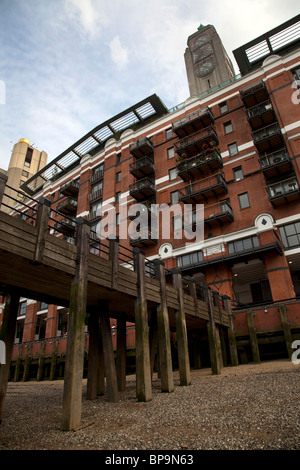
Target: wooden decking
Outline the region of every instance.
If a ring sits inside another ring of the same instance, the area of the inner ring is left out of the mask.
[[[22,296],[44,301],[53,304],[65,306],[69,306],[71,282],[76,272],[77,246],[48,233],[45,233],[41,261],[36,262],[36,254],[38,242],[38,228],[0,211],[0,282],[3,291],[8,290],[18,289]],[[116,266],[112,260],[90,253],[88,259],[88,276],[87,311],[93,312],[97,308],[100,301],[108,301],[109,311],[112,315],[119,312],[124,313],[129,321],[134,319],[134,302],[138,295],[137,278],[136,272],[120,264]],[[184,309],[188,328],[195,328],[201,324],[201,320],[209,321],[209,304],[190,295],[184,293]],[[150,304],[157,305],[161,303],[161,289],[159,280],[146,276],[146,299]],[[170,317],[170,325],[174,324],[174,312],[179,309],[178,292],[172,285],[166,284],[167,303]],[[230,326],[229,314],[226,310],[212,306],[215,323]]]

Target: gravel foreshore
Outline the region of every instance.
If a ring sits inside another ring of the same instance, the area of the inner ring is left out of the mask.
[[[255,364],[224,368],[220,376],[212,376],[210,369],[192,370],[192,385],[185,387],[179,386],[178,373],[174,372],[175,389],[173,393],[160,393],[160,381],[154,373],[153,386],[153,400],[147,403],[140,403],[136,400],[134,375],[127,377],[127,389],[121,393],[118,403],[109,403],[105,394],[93,401],[86,400],[86,380],[83,381],[83,395],[82,428],[75,432],[65,432],[61,431],[63,381],[41,382],[9,383],[4,411],[3,420],[0,426],[0,450],[17,450],[260,450],[300,450],[300,365],[294,365],[288,359]]]

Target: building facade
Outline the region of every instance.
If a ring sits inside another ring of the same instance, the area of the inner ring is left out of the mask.
[[[217,34],[212,26],[201,28],[189,38],[186,54],[187,73],[190,85],[191,96],[181,104],[169,110],[155,94],[98,126],[25,182],[20,188],[36,200],[43,196],[51,201],[51,232],[72,242],[75,228],[71,221],[79,216],[88,219],[95,238],[95,249],[100,249],[99,232],[113,230],[128,250],[137,247],[143,250],[149,263],[156,258],[163,260],[167,269],[178,267],[184,275],[193,277],[231,299],[234,326],[241,360],[251,360],[247,311],[252,311],[255,316],[255,326],[260,335],[260,350],[263,358],[287,355],[279,305],[284,305],[292,339],[298,338],[300,330],[300,106],[300,57],[299,16],[234,51],[241,73],[234,76],[232,66]],[[38,355],[39,341],[44,340],[49,358],[54,351],[64,354],[68,320],[68,309],[22,299],[18,321],[14,358],[25,357],[24,347],[32,343]],[[160,231],[154,235],[151,224],[151,208],[155,204],[169,210],[174,203],[181,208],[181,213],[164,212],[164,226],[170,229],[167,237]],[[204,239],[188,244],[182,228],[192,233],[195,229],[199,207],[203,212]],[[210,61],[214,67],[195,73],[193,41],[197,41],[197,48],[208,44],[195,61]],[[20,204],[15,207],[21,217],[31,217],[29,206],[35,205],[30,199],[26,208]],[[134,329],[128,324],[128,349],[134,349]],[[129,210],[135,203],[143,203],[143,210],[137,213]],[[193,210],[184,218],[184,210],[187,206]]]

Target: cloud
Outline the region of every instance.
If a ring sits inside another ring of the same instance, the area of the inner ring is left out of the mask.
[[[96,8],[91,0],[66,0],[65,4],[65,8],[69,16],[74,22],[84,35],[86,37],[89,39],[94,39],[99,35],[100,31],[100,16]]]
[[[111,58],[118,68],[124,68],[127,64],[129,60],[128,59],[128,53],[126,49],[122,44],[118,35],[113,38],[113,39],[109,44],[110,51],[111,55]]]

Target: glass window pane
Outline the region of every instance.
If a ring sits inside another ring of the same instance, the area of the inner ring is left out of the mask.
[[[298,237],[297,235],[293,235],[289,237],[288,238],[288,246],[290,247],[299,245],[298,244]]]
[[[290,224],[285,227],[287,237],[288,236],[296,234],[295,224],[294,226],[294,224]]]

